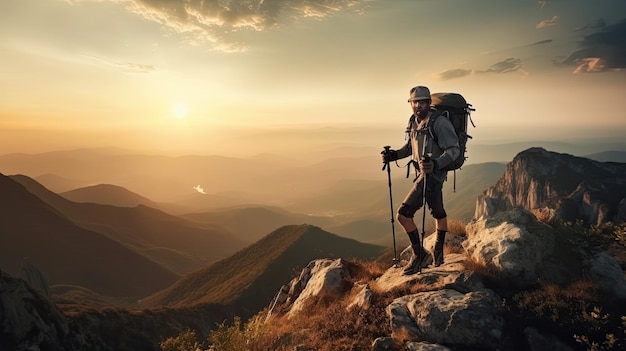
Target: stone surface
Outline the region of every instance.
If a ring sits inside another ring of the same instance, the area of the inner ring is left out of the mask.
[[[495,350],[499,345],[503,330],[504,322],[500,311],[498,307],[501,302],[499,296],[492,291],[487,289],[471,292],[465,294],[449,289],[425,292],[404,296],[394,300],[386,309],[391,321],[392,335],[398,335],[407,334],[414,340],[454,347],[478,348],[486,350]]]
[[[507,211],[498,213],[492,217],[473,221],[466,226],[468,238],[463,244],[467,255],[474,261],[500,272],[511,281],[520,286],[534,284],[540,275],[542,262],[554,252],[555,235],[551,227],[536,220],[535,216],[528,211],[517,208]]]

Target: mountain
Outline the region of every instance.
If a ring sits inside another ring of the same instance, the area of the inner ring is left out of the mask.
[[[586,224],[598,224],[609,221],[619,223],[626,220],[626,163],[600,162],[580,157],[548,151],[542,148],[531,148],[518,154],[506,167],[504,175],[478,198],[476,205],[475,218],[491,216],[495,213],[517,207],[533,210],[546,207],[554,211],[559,218],[568,221],[582,220]]]
[[[139,350],[148,351],[160,351],[159,342],[168,337],[176,335],[185,329],[202,330],[209,330],[228,318],[230,314],[225,311],[223,306],[207,305],[190,309],[169,309],[136,311],[124,309],[117,305],[111,306],[111,301],[97,301],[96,308],[89,308],[94,296],[99,299],[95,293],[86,289],[69,288],[68,292],[81,294],[80,298],[88,304],[76,310],[68,309],[64,304],[62,309],[30,286],[24,280],[11,276],[0,269],[0,299],[3,303],[2,316],[0,320],[0,351],[15,351],[41,350],[58,351],[109,350],[132,351]],[[73,297],[72,304],[78,299]]]
[[[381,169],[379,150],[371,146],[358,148],[343,144],[325,144],[320,141],[321,147],[296,154],[263,154],[256,157],[228,157],[216,155],[191,155],[175,157],[113,149],[87,149],[67,150],[36,154],[14,154],[0,155],[1,171],[7,174],[22,174],[42,180],[42,184],[57,192],[68,191],[67,183],[61,184],[58,179],[71,180],[72,189],[100,184],[115,184],[159,203],[175,204],[180,210],[166,212],[179,214],[183,213],[211,211],[222,208],[250,204],[282,207],[294,212],[333,216],[359,212],[385,214],[378,209],[387,208],[386,174]],[[469,173],[469,166],[491,162],[509,162],[517,153],[531,146],[543,146],[549,149],[581,156],[608,150],[626,151],[625,142],[601,143],[574,143],[537,142],[483,145],[472,142],[468,147],[468,159],[460,174]],[[402,200],[410,183],[402,181],[406,169],[393,168],[394,188],[400,189],[396,200]],[[304,136],[293,134],[294,142]]]
[[[72,190],[81,187],[81,182],[63,177],[54,174],[46,173],[32,178],[47,188],[54,192],[59,193]]]
[[[10,178],[0,174],[0,242],[0,267],[9,272],[14,272],[24,258],[40,269],[50,284],[67,284],[83,286],[104,295],[135,298],[141,297],[164,288],[178,279],[176,274],[140,255],[117,242],[99,233],[78,226],[60,212],[30,192],[22,185]]]
[[[105,149],[79,149],[36,154],[9,154],[0,156],[2,171],[7,174],[23,174],[34,178],[46,173],[75,180],[80,187],[96,184],[115,184],[159,202],[169,202],[173,199],[181,200],[200,193],[193,188],[200,185],[207,195],[223,195],[235,191],[236,199],[245,199],[246,203],[261,203],[265,205],[279,205],[288,200],[312,195],[323,190],[340,175],[349,173],[372,179],[377,173],[379,156],[374,152],[369,156],[338,157],[336,153],[329,152],[329,159],[320,162],[303,157],[293,158],[282,155],[243,158],[214,155],[191,155],[175,157]],[[233,205],[220,203],[220,198],[209,196],[196,196],[190,198],[200,211]],[[375,167],[362,167],[370,162]],[[187,203],[176,203],[181,206]]]
[[[584,157],[594,160],[602,162],[615,162],[626,163],[626,151],[606,151],[587,155]]]
[[[444,185],[443,193],[445,208],[449,218],[456,218],[465,221],[471,220],[474,214],[475,201],[482,192],[494,184],[502,175],[505,169],[505,164],[493,162],[478,164],[470,164],[465,166],[461,169],[455,172],[450,172],[448,176],[448,180]],[[454,184],[455,180],[456,175],[456,185]]]
[[[221,209],[208,212],[194,213],[184,214],[180,217],[203,223],[217,225],[228,230],[242,240],[251,243],[253,243],[261,239],[269,233],[278,228],[287,225],[305,223],[323,227],[332,222],[332,218],[320,216],[315,216],[291,212],[278,207],[254,205],[244,205],[234,207]]]
[[[329,233],[317,227],[305,224],[285,226],[274,231],[256,243],[237,253],[206,268],[187,275],[171,286],[142,300],[141,306],[147,308],[159,306],[166,306],[172,308],[212,303],[236,306],[240,316],[244,317],[256,312],[268,304],[277,290],[293,276],[294,272],[307,265],[311,260],[324,257],[365,258],[378,257],[386,248],[362,243]]]
[[[349,179],[338,181],[336,185],[329,190],[320,194],[316,197],[304,198],[296,204],[291,204],[291,208],[303,211],[309,209],[325,207],[328,221],[323,225],[325,229],[339,235],[360,241],[384,245],[391,245],[391,227],[390,223],[391,215],[389,186],[386,172],[381,172],[379,180],[353,180]],[[474,213],[476,198],[486,189],[497,181],[503,174],[506,165],[499,163],[491,162],[487,163],[465,165],[459,171],[449,173],[448,181],[444,183],[443,191],[445,207],[449,218],[469,221]],[[413,174],[406,178],[406,170],[402,167],[397,167],[392,162],[392,196],[394,212],[398,209],[404,197],[413,185]],[[396,225],[396,233],[401,232],[401,227]],[[432,223],[429,218],[427,225],[432,227]],[[398,238],[401,240],[405,237],[401,234]]]
[[[581,157],[586,157],[585,155],[604,152],[608,150],[613,150],[626,151],[626,144],[623,140],[619,141],[592,141],[578,140],[574,143],[570,142],[550,141],[531,141],[495,144],[491,145],[481,144],[471,142],[468,146],[468,158],[467,163],[502,162],[506,163],[513,159],[519,152],[534,147],[539,147],[556,152],[569,154]]]
[[[194,222],[141,205],[131,208],[85,203],[74,203],[48,190],[32,179],[21,175],[15,175],[10,178],[23,185],[32,193],[80,226],[103,234],[171,270],[180,274],[184,274],[226,257],[245,246],[242,242],[233,237],[225,230],[216,226]]]
[[[154,208],[159,208],[159,205],[152,200],[130,191],[122,187],[110,184],[100,184],[96,185],[75,189],[58,194],[71,201],[79,203],[93,203],[123,207],[134,207],[139,205],[143,205]]]

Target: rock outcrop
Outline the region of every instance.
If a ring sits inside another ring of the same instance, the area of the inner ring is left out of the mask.
[[[65,339],[69,336],[69,327],[61,312],[44,296],[27,284],[24,280],[11,277],[0,271],[0,350],[10,350],[14,351],[29,350],[67,350]]]
[[[486,286],[479,274],[466,267],[468,262],[485,267],[499,276],[507,286],[523,289],[543,278],[553,281],[568,275],[553,267],[555,251],[555,233],[551,227],[538,221],[531,212],[517,208],[509,211],[499,212],[495,216],[474,221],[466,226],[467,237],[450,235],[450,244],[465,238],[460,245],[462,253],[447,253],[443,266],[423,268],[421,274],[403,275],[403,267],[391,267],[373,282],[351,285],[348,281],[351,272],[343,260],[317,260],[312,262],[295,278],[279,292],[270,307],[270,311],[276,309],[289,316],[301,313],[303,301],[328,294],[345,294],[348,298],[348,308],[368,308],[373,295],[389,293],[410,286],[419,287],[419,292],[396,297],[385,309],[390,325],[391,334],[372,341],[372,351],[397,350],[399,341],[402,349],[413,350],[501,350],[506,331],[502,308],[503,298]],[[612,298],[623,299],[626,285],[623,272],[611,254],[604,252],[594,256],[586,263],[589,276]],[[555,345],[553,349],[568,350],[567,344],[553,335],[543,333],[533,328],[526,328],[522,334],[529,349],[536,350],[538,344]],[[430,235],[425,241],[425,248],[431,248],[435,237]],[[404,263],[411,254],[405,249],[399,258]]]
[[[521,287],[528,286],[535,283],[539,277],[546,260],[553,253],[555,242],[555,235],[551,227],[538,221],[533,214],[518,208],[510,211],[497,213],[494,217],[474,221],[466,226],[468,238],[463,244],[466,253],[473,261],[499,272],[508,281]]]
[[[500,211],[504,211],[517,207],[532,210],[543,208],[554,209],[558,217],[565,221],[581,220],[586,224],[597,224],[609,221],[620,223],[624,221],[624,200],[626,196],[626,163],[599,162],[584,158],[547,151],[542,148],[531,148],[518,154],[507,166],[504,174],[497,183],[485,191],[477,200],[474,219],[489,217]]]

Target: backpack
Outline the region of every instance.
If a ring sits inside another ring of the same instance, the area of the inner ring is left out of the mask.
[[[431,95],[431,108],[435,110],[429,121],[428,129],[436,143],[438,138],[432,132],[432,128],[436,118],[443,116],[449,120],[454,128],[456,134],[458,138],[460,152],[458,157],[443,169],[447,171],[454,171],[461,168],[467,158],[466,156],[467,148],[467,140],[473,138],[467,134],[468,120],[475,127],[474,123],[471,118],[470,113],[476,110],[467,102],[463,96],[457,93],[435,93]]]

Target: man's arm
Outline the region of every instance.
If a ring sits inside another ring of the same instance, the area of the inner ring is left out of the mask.
[[[460,154],[460,149],[457,136],[451,122],[446,118],[437,118],[433,126],[434,132],[437,136],[437,141],[439,148],[444,152],[438,157],[433,159],[436,169],[442,169],[455,160]]]

